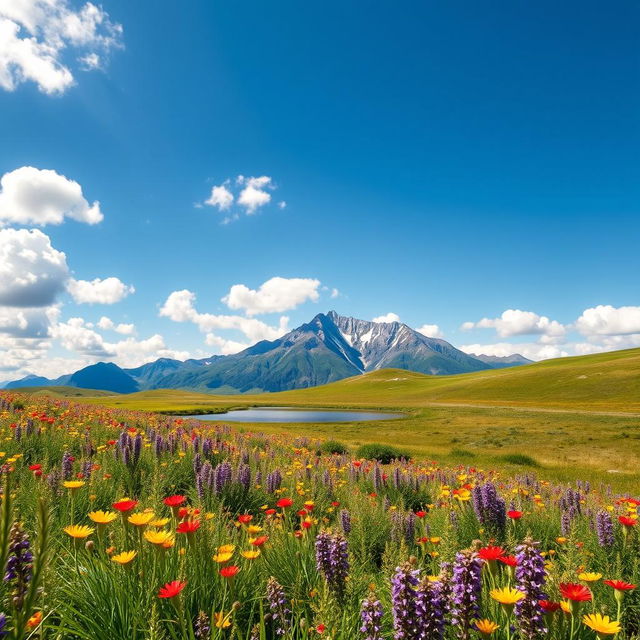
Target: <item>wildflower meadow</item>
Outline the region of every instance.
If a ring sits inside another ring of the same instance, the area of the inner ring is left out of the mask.
[[[552,483],[531,473],[512,476],[485,467],[442,467],[436,461],[397,459],[386,462],[355,458],[306,438],[262,434],[189,419],[74,404],[70,401],[8,393],[0,395],[2,502],[0,510],[0,561],[5,568],[1,590],[0,637],[84,640],[265,639],[424,640],[493,638],[497,640],[640,638],[640,544],[637,521],[638,496],[618,495],[611,487],[587,481]]]

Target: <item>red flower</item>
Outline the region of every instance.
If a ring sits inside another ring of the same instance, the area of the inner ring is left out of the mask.
[[[486,561],[495,561],[506,555],[506,550],[499,546],[487,546],[479,550],[478,554],[480,558]]]
[[[541,600],[538,602],[544,613],[552,613],[556,611],[561,607],[560,603],[555,602],[547,600]]]
[[[340,502],[336,501],[333,501],[331,504],[331,506],[336,507],[340,506]]]
[[[513,567],[517,566],[517,561],[515,556],[511,555],[512,556],[502,556],[498,558],[499,561],[508,566]]]
[[[592,595],[589,589],[582,584],[572,583],[562,583],[558,586],[563,597],[569,600],[578,602],[591,601],[592,599]]]
[[[303,517],[308,515],[308,511],[304,509],[302,509],[297,512],[297,514],[298,516]]]
[[[326,626],[323,624],[321,623],[317,625],[315,629],[317,633],[321,634],[326,630]]]
[[[603,583],[609,586],[618,591],[624,591],[636,589],[636,585],[619,580],[604,580]]]
[[[225,578],[230,578],[236,575],[240,569],[235,565],[232,565],[221,568],[219,571],[220,575]]]
[[[267,542],[268,538],[268,536],[264,535],[256,538],[251,541],[251,544],[258,547],[261,546]]]
[[[158,597],[171,599],[179,595],[182,590],[183,590],[187,583],[177,580],[167,583],[159,590]]]
[[[521,518],[523,515],[523,511],[511,510],[507,512],[507,516],[513,520],[517,520]]]
[[[166,506],[172,507],[178,507],[185,503],[186,497],[182,495],[173,495],[164,499],[163,501]]]
[[[29,466],[29,470],[34,471],[41,470],[42,466],[41,464],[34,464]]]
[[[188,520],[181,522],[176,529],[177,533],[182,533],[191,534],[198,530],[201,524],[199,520],[195,519],[188,519]]]
[[[422,510],[418,511],[416,511],[415,514],[418,518],[424,518],[427,514],[427,512]]]
[[[276,510],[272,508],[268,509],[265,512],[266,515],[274,515],[276,512]]]
[[[133,510],[137,505],[139,501],[133,500],[122,500],[112,504],[113,508],[123,513]]]
[[[628,517],[626,516],[619,516],[618,521],[625,527],[632,527],[636,525],[637,521],[635,518]]]
[[[276,506],[281,508],[285,508],[289,507],[293,505],[293,500],[289,498],[281,498],[276,504]]]
[[[248,524],[253,518],[253,516],[249,514],[243,514],[238,516],[238,521],[242,524]]]
[[[306,521],[302,521],[301,526],[306,529],[310,529],[312,526],[312,522],[305,520]]]

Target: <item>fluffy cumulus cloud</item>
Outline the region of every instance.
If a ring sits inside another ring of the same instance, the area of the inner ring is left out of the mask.
[[[561,338],[565,335],[566,329],[562,324],[545,316],[541,316],[533,312],[514,309],[508,309],[497,318],[484,318],[477,322],[464,322],[460,329],[467,331],[475,328],[486,329],[495,329],[499,337],[508,337],[526,335],[542,335]]]
[[[304,278],[291,278],[273,277],[262,284],[257,290],[251,289],[242,283],[231,286],[229,293],[221,299],[230,309],[243,311],[249,316],[270,313],[277,313],[293,309],[299,305],[309,300],[315,302],[319,299],[319,293],[320,281],[316,279]]]
[[[417,328],[416,331],[428,337],[435,338],[443,338],[443,333],[440,328],[437,324],[424,324]]]
[[[196,297],[194,293],[188,290],[172,291],[159,311],[159,315],[175,322],[187,322],[195,324],[201,332],[206,334],[206,344],[220,348],[222,353],[232,353],[243,349],[261,340],[274,340],[285,334],[289,330],[288,323],[290,319],[286,316],[281,316],[277,326],[272,326],[258,319],[239,315],[221,315],[206,313],[201,313],[195,308]],[[242,342],[225,339],[214,333],[218,330],[231,330],[239,332],[246,338],[247,342]]]
[[[49,237],[37,229],[8,229],[0,229],[0,306],[17,307],[45,307],[53,304],[59,293],[63,291],[69,275],[65,254],[53,248]]]
[[[585,310],[575,323],[575,328],[582,334],[586,336],[606,336],[640,334],[640,306],[625,306],[616,308],[610,305],[600,305]]]
[[[122,46],[122,27],[109,19],[108,14],[100,7],[88,1],[75,9],[68,0],[0,0],[0,87],[11,92],[24,82],[34,82],[41,92],[52,95],[63,93],[75,83],[73,66],[88,70],[100,68],[112,49]]]
[[[41,226],[49,224],[59,225],[67,218],[90,224],[96,224],[103,220],[99,202],[95,201],[91,204],[85,199],[80,184],[52,170],[25,166],[4,174],[0,180],[0,226],[4,223],[25,225],[30,224]]]
[[[131,323],[114,323],[113,320],[106,316],[102,316],[97,323],[97,327],[103,330],[110,331],[114,331],[120,334],[125,335],[131,335],[135,333],[135,325]]]
[[[97,278],[91,281],[70,279],[66,287],[76,303],[97,304],[113,304],[122,300],[130,294],[135,293],[135,288],[131,285],[127,285],[115,277],[110,277],[103,279]]]
[[[376,323],[387,323],[400,322],[400,317],[396,313],[391,312],[374,318],[371,320]]]
[[[227,179],[221,184],[214,186],[208,199],[203,203],[227,214],[221,221],[226,224],[239,218],[241,213],[248,215],[254,215],[263,207],[273,201],[271,192],[277,189],[272,177],[264,175],[256,177],[239,175],[235,180]],[[279,201],[277,207],[283,210],[287,205],[285,201]]]

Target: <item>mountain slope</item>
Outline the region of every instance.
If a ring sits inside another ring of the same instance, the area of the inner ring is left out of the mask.
[[[11,383],[7,387],[43,385],[65,385],[84,388],[96,388],[126,393],[147,389],[170,388],[222,393],[276,392],[320,385],[384,368],[395,368],[435,375],[451,375],[517,364],[517,361],[494,364],[464,353],[443,340],[428,337],[399,322],[376,323],[343,316],[333,311],[326,314],[320,313],[310,321],[274,341],[262,341],[236,354],[225,356],[213,356],[207,359],[181,361],[165,358],[131,369],[122,369],[111,363],[100,363],[54,380],[30,377]]]

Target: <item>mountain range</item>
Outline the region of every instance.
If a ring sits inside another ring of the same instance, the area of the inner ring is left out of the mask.
[[[503,358],[492,356],[473,356],[460,351],[445,340],[428,337],[399,322],[379,323],[341,316],[331,311],[317,315],[311,320],[274,341],[262,341],[236,354],[184,361],[162,358],[135,368],[124,369],[113,363],[100,362],[52,380],[39,376],[29,376],[6,384],[5,388],[60,385],[125,393],[158,388],[188,389],[216,393],[272,392],[316,386],[383,368],[396,368],[434,375],[448,375],[527,364],[531,361],[518,354]]]

